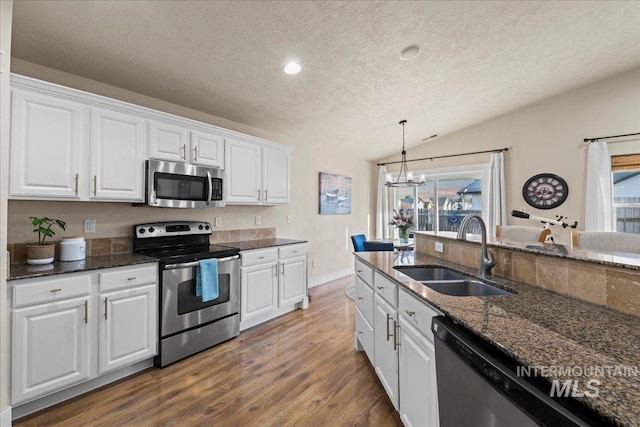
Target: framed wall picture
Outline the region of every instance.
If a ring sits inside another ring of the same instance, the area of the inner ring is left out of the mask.
[[[351,177],[319,172],[319,213],[322,215],[351,214]]]

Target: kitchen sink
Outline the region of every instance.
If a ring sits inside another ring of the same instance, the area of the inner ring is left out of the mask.
[[[422,284],[440,293],[453,296],[484,296],[507,295],[512,295],[512,292],[493,286],[477,280],[468,279],[464,280],[457,280],[422,282]]]
[[[465,280],[470,278],[467,276],[444,267],[432,266],[396,266],[393,268],[417,281],[431,281],[454,280]]]
[[[395,266],[393,268],[432,289],[440,293],[453,296],[484,296],[511,295],[514,293],[486,283],[445,267],[437,266],[417,266]]]

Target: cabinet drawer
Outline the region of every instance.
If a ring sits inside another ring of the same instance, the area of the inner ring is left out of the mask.
[[[433,331],[432,333],[431,327],[432,317],[441,315],[443,314],[427,303],[422,301],[403,290],[400,290],[399,297],[398,311],[403,317],[432,343],[434,342]]]
[[[371,364],[375,366],[374,355],[374,332],[373,327],[370,325],[356,306],[356,311],[355,328],[356,338],[361,344],[371,363]]]
[[[273,262],[277,261],[278,255],[278,248],[269,248],[269,249],[246,251],[241,252],[241,263],[242,267]]]
[[[157,283],[157,265],[139,268],[129,268],[122,270],[113,271],[106,273],[99,274],[100,292],[133,287],[153,283]]]
[[[395,308],[398,302],[398,285],[377,272],[375,272],[374,279],[374,291],[380,295]]]
[[[356,304],[359,309],[369,323],[373,324],[374,303],[373,290],[358,277],[356,277],[355,282],[355,286]]]
[[[366,283],[371,286],[373,283],[373,269],[361,261],[356,258],[355,261],[355,271],[357,275]]]
[[[308,251],[307,244],[297,244],[295,245],[289,245],[278,248],[279,252],[279,258],[283,259],[288,258],[302,256],[306,255]]]
[[[90,291],[91,280],[89,275],[83,275],[72,277],[65,276],[64,278],[48,280],[39,279],[31,283],[19,284],[13,285],[13,307],[58,301],[74,297],[89,295]]]

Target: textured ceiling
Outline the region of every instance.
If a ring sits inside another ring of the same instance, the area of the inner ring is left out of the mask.
[[[407,119],[406,138],[408,148],[433,134],[444,135],[572,88],[640,65],[640,1],[486,2],[475,1],[397,2],[137,1],[15,1],[14,7],[12,55],[18,58],[130,90],[258,128],[288,135],[307,144],[321,144],[343,148],[371,161],[401,151],[400,119]],[[412,43],[423,48],[416,60],[400,61],[398,52]],[[284,75],[282,68],[291,58],[300,61],[303,71],[295,76]]]

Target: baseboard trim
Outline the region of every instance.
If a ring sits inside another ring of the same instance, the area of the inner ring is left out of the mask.
[[[12,423],[12,407],[8,406],[5,410],[0,413],[0,427],[11,427]]]
[[[334,280],[353,274],[355,273],[351,267],[346,269],[340,270],[335,272],[319,276],[311,277],[309,280],[309,288]]]
[[[14,421],[18,419],[85,393],[94,390],[110,383],[127,377],[133,374],[149,368],[153,366],[153,357],[135,364],[101,376],[94,379],[69,388],[14,407],[10,415]],[[1,427],[5,427],[4,422]],[[7,426],[11,426],[10,422]]]

